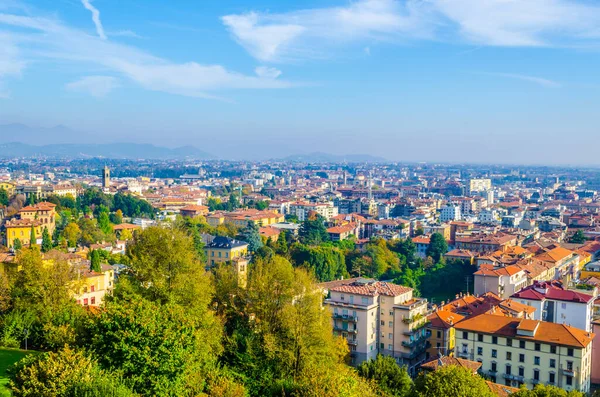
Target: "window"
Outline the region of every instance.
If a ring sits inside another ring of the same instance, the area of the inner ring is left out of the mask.
[[[492,349],[492,350],[491,354],[492,358],[497,358],[497,351],[496,349]]]
[[[477,354],[481,356],[482,354],[483,356],[483,348],[481,347],[477,347]]]
[[[540,365],[540,358],[539,356],[535,356],[534,359],[534,365]]]
[[[563,302],[562,304],[561,302],[561,307],[562,309],[566,309],[567,308],[567,304]]]
[[[365,297],[361,297],[363,298],[361,300],[362,304],[367,304],[369,303],[369,299]],[[353,300],[352,298],[354,297],[351,297],[351,304]]]
[[[496,372],[497,372],[497,364],[496,362],[492,362],[491,365],[491,371]]]
[[[86,307],[88,304],[88,299],[86,298],[84,300],[83,298],[83,303]]]
[[[541,344],[539,343],[535,343],[534,347],[535,351],[540,351],[541,349]]]
[[[554,382],[555,384],[555,373],[549,373],[549,383],[553,384]]]
[[[512,339],[507,338],[506,341],[506,345],[508,346],[512,346]]]
[[[511,365],[506,365],[506,371],[505,371],[507,375],[511,375],[512,373],[511,369],[512,371],[512,369]]]
[[[91,300],[90,301],[93,306],[96,302],[95,299],[95,297],[91,297]]]
[[[534,369],[534,373],[533,378],[535,381],[539,381],[540,379],[540,375],[539,375],[540,373],[538,369]]]
[[[550,360],[549,364],[550,368],[556,368],[556,360],[554,359],[550,359]]]
[[[524,367],[519,367],[518,371],[518,375],[520,376],[524,376]]]
[[[550,347],[550,351],[552,354],[556,354],[557,351],[556,346],[551,345]]]
[[[95,292],[95,287],[96,286],[92,285],[90,287],[90,292]]]
[[[388,344],[388,350],[393,350],[393,345],[392,344]]]
[[[498,340],[497,336],[492,336],[492,343],[494,344],[498,344]]]
[[[441,347],[441,343],[437,342],[436,345],[437,348],[439,349]]]
[[[464,339],[468,339],[468,332],[463,331],[462,334],[462,338]]]
[[[525,363],[525,355],[523,354],[519,354],[519,362],[523,363],[524,361]]]
[[[389,313],[390,316],[393,316],[394,314],[393,310],[390,310]]]
[[[520,341],[519,347],[522,349],[525,349],[526,347],[526,342],[524,341]]]
[[[211,252],[211,257],[214,257],[214,253],[216,252],[212,251]],[[343,296],[342,299],[343,301]]]
[[[218,253],[218,257],[222,257],[222,252],[219,251]]]
[[[381,326],[384,326],[385,325],[385,321],[381,321]]]
[[[567,369],[568,371],[572,371],[573,369],[573,362],[571,361],[567,361]]]
[[[437,333],[437,337],[438,339],[442,337],[441,335],[441,331],[438,330]]]
[[[388,336],[389,339],[393,339],[393,334],[391,333],[389,333]]]
[[[512,360],[512,353],[510,352],[506,352],[506,360]]]
[[[340,295],[340,300],[343,301],[345,300],[345,296],[343,295],[344,294]]]
[[[572,381],[573,377],[572,379],[572,376],[566,376],[566,384],[569,386],[571,386],[573,382]]]
[[[391,321],[389,321],[388,325],[390,326],[388,327],[393,327],[393,322]]]
[[[483,336],[482,334],[478,334],[478,340],[479,342],[483,342]]]
[[[568,348],[567,352],[567,356],[572,356],[574,355],[574,351],[573,348]]]

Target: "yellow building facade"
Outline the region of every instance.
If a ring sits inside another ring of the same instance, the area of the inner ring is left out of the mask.
[[[244,242],[227,237],[217,236],[210,243],[206,245],[204,249],[207,260],[207,264],[210,266],[214,266],[215,264],[228,262],[240,258],[245,258],[248,254],[248,244]]]

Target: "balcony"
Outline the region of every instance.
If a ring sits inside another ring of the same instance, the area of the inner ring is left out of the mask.
[[[532,384],[537,385],[535,384],[540,384],[541,382],[541,380],[539,379],[532,378],[531,381]]]
[[[343,326],[334,325],[333,328],[333,330],[337,331],[344,332],[351,334],[355,334],[359,331],[356,329],[350,329],[342,327]]]
[[[412,329],[407,330],[403,331],[403,335],[410,336],[414,336],[416,333],[421,331],[428,323],[429,322],[424,322],[424,323],[412,328]],[[426,331],[426,334],[431,335],[431,333],[428,329],[428,331]]]
[[[333,313],[332,316],[334,319],[347,320],[345,321],[357,322],[358,320],[358,316],[349,315],[349,314],[346,315],[337,313]]]
[[[420,356],[425,353],[425,352],[431,345],[428,341],[424,341],[426,342],[419,345],[418,345],[411,351],[407,353],[401,353],[401,357],[405,359],[412,360]]]
[[[419,344],[426,342],[427,340],[431,335],[430,333],[426,333],[425,335],[419,337],[412,340],[406,341],[402,341],[402,345],[406,347],[410,347],[411,348]]]
[[[561,368],[561,371],[563,375],[571,376],[575,376],[577,375],[577,371],[575,369],[571,368]]]
[[[358,341],[356,340],[351,339],[347,339],[347,341],[348,345],[352,346],[356,346],[358,345]]]
[[[460,351],[456,352],[456,353],[459,358],[461,358],[471,360],[473,359],[473,355],[467,351]]]
[[[484,374],[491,377],[496,377],[498,372],[495,370],[489,369],[491,370],[486,371],[482,371],[483,373]]]
[[[516,375],[510,374],[504,374],[503,376],[505,379],[512,380],[523,383],[525,382],[525,380],[523,376]]]

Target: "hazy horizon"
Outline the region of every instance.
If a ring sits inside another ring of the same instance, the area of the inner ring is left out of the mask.
[[[265,159],[320,152],[338,155],[367,154],[395,161],[417,162],[598,165],[596,145],[600,115],[596,108],[600,97],[600,80],[596,70],[600,55],[600,6],[586,0],[533,0],[526,2],[505,2],[497,0],[340,0],[276,1],[183,2],[92,0],[49,1],[0,0],[0,125],[21,124],[37,129],[64,125],[75,134],[60,129],[38,137],[16,137],[0,129],[1,142],[19,141],[31,144],[136,142],[168,147],[193,146],[221,158]]]

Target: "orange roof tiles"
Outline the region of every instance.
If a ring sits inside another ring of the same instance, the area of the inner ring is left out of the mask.
[[[359,295],[372,296],[384,295],[393,297],[404,294],[413,290],[411,288],[386,282],[377,281],[370,283],[355,283],[348,285],[343,285],[331,288],[330,291],[336,292],[340,292]]]

